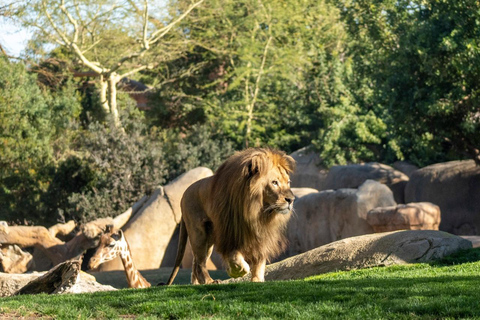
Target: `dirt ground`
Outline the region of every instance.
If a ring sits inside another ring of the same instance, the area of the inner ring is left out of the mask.
[[[106,285],[110,285],[119,289],[128,287],[126,279],[125,272],[122,270],[120,271],[92,272],[87,272],[95,277],[97,282]],[[154,286],[162,282],[166,282],[170,275],[172,268],[159,268],[161,269],[145,270],[140,270],[141,274]],[[174,284],[190,284],[191,269],[181,269],[175,279]],[[215,279],[227,279],[228,277],[225,271],[220,271],[217,270],[213,271],[209,271],[212,278]]]

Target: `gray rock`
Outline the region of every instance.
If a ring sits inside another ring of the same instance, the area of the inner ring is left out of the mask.
[[[335,191],[331,190],[306,195],[294,201],[294,215],[290,220],[287,229],[287,234],[289,245],[286,252],[282,257],[292,256],[331,242],[349,237],[373,233],[373,228],[366,221],[367,214],[372,208],[396,205],[391,190],[379,182],[367,180],[357,189],[340,189]]]
[[[312,188],[318,190],[325,190],[325,181],[328,171],[327,169],[321,166],[321,160],[316,152],[314,152],[310,146],[296,151],[291,154],[296,162],[296,170],[291,176],[291,186],[295,188]]]
[[[427,262],[442,258],[458,251],[472,248],[472,243],[460,237],[439,231],[427,230],[411,230],[409,231],[399,231],[366,235],[345,239],[322,246],[304,253],[267,266],[265,276],[266,281],[301,279],[307,277],[334,271],[359,269],[380,266],[413,263]],[[251,275],[247,275],[241,278],[224,280],[227,283],[232,282],[249,281]]]
[[[53,294],[74,293],[86,293],[93,292],[118,290],[113,287],[108,285],[103,285],[97,282],[94,277],[81,271],[79,262],[73,269],[71,262],[65,262],[53,268],[48,272],[31,273],[23,274],[12,274],[0,273],[0,297],[10,296],[16,294],[24,294],[47,293]]]
[[[394,169],[399,171],[403,173],[409,177],[417,170],[420,168],[408,162],[404,161],[395,161],[392,166]]]
[[[405,189],[406,202],[430,202],[439,206],[441,211],[441,217],[440,230],[459,235],[480,235],[480,166],[477,166],[473,160],[467,161],[455,161],[437,164],[425,167],[414,172],[411,177]]]
[[[292,191],[295,196],[296,199],[298,199],[306,195],[320,192],[316,189],[312,188],[291,188]]]
[[[328,173],[325,183],[325,188],[328,189],[353,188],[357,188],[367,180],[374,180],[386,185],[392,190],[396,203],[405,203],[404,193],[404,189],[409,179],[408,176],[386,165],[378,163],[366,163],[364,164],[356,164],[341,166],[333,166]]]

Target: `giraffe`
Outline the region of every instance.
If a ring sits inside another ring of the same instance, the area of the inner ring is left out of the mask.
[[[123,233],[120,229],[114,232],[113,225],[108,225],[105,232],[100,239],[100,244],[93,256],[90,258],[89,265],[89,269],[96,269],[104,262],[112,260],[118,256],[121,258],[124,268],[129,288],[146,288],[152,286],[140,273],[136,268],[134,264],[129,246]]]

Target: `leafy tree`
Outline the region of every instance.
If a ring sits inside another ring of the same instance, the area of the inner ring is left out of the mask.
[[[479,86],[477,76],[480,59],[478,41],[480,35],[478,1],[471,0],[467,1],[393,1],[338,1],[352,41],[350,49],[355,55],[354,70],[358,91],[357,102],[371,109],[387,123],[388,148],[386,160],[408,159],[419,165],[423,165],[449,160],[473,157],[480,163],[480,123],[478,117],[478,99]]]
[[[244,1],[210,1],[186,18],[182,23],[192,41],[188,56],[168,64],[168,70],[171,77],[162,81],[161,93],[171,98],[162,100],[157,106],[157,115],[166,116],[167,122],[188,127],[189,121],[201,121],[217,129],[235,142],[236,148],[270,145],[291,151],[312,143],[316,144],[327,164],[374,159],[378,159],[385,134],[385,125],[374,113],[358,104],[351,90],[352,76],[352,58],[346,54],[346,34],[341,23],[339,10],[322,1]],[[182,115],[178,120],[171,115]],[[182,1],[176,3],[181,9]]]
[[[72,120],[78,114],[79,104],[73,87],[68,84],[56,93],[47,94],[37,85],[35,75],[28,73],[24,65],[20,63],[9,62],[6,58],[0,57],[0,200],[3,204],[0,210],[0,216],[4,219],[15,221],[21,221],[32,218],[39,218],[39,212],[35,210],[39,204],[40,195],[48,186],[48,170],[56,158],[56,154],[64,148]]]
[[[35,38],[37,45],[46,44],[59,46],[67,51],[78,75],[95,76],[98,80],[100,92],[100,100],[104,109],[107,114],[112,114],[116,125],[120,125],[116,99],[117,95],[117,84],[123,78],[131,76],[143,70],[151,68],[160,62],[171,59],[183,51],[183,41],[176,39],[170,35],[170,31],[195,8],[205,0],[200,0],[191,4],[186,9],[162,20],[162,10],[158,10],[150,5],[148,0],[144,0],[142,6],[138,6],[136,2],[132,0],[121,2],[110,0],[93,1],[87,0],[57,0],[53,1],[35,0],[16,6],[17,14],[26,26],[35,27],[37,31]]]

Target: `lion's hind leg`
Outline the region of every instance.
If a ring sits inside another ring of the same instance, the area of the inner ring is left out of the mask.
[[[207,262],[211,255],[213,250],[213,236],[211,228],[211,222],[208,221],[200,224],[195,227],[195,231],[193,236],[190,236],[190,241],[194,258],[193,257],[192,275],[191,280],[192,284],[209,284],[215,282],[210,276],[206,266]]]

